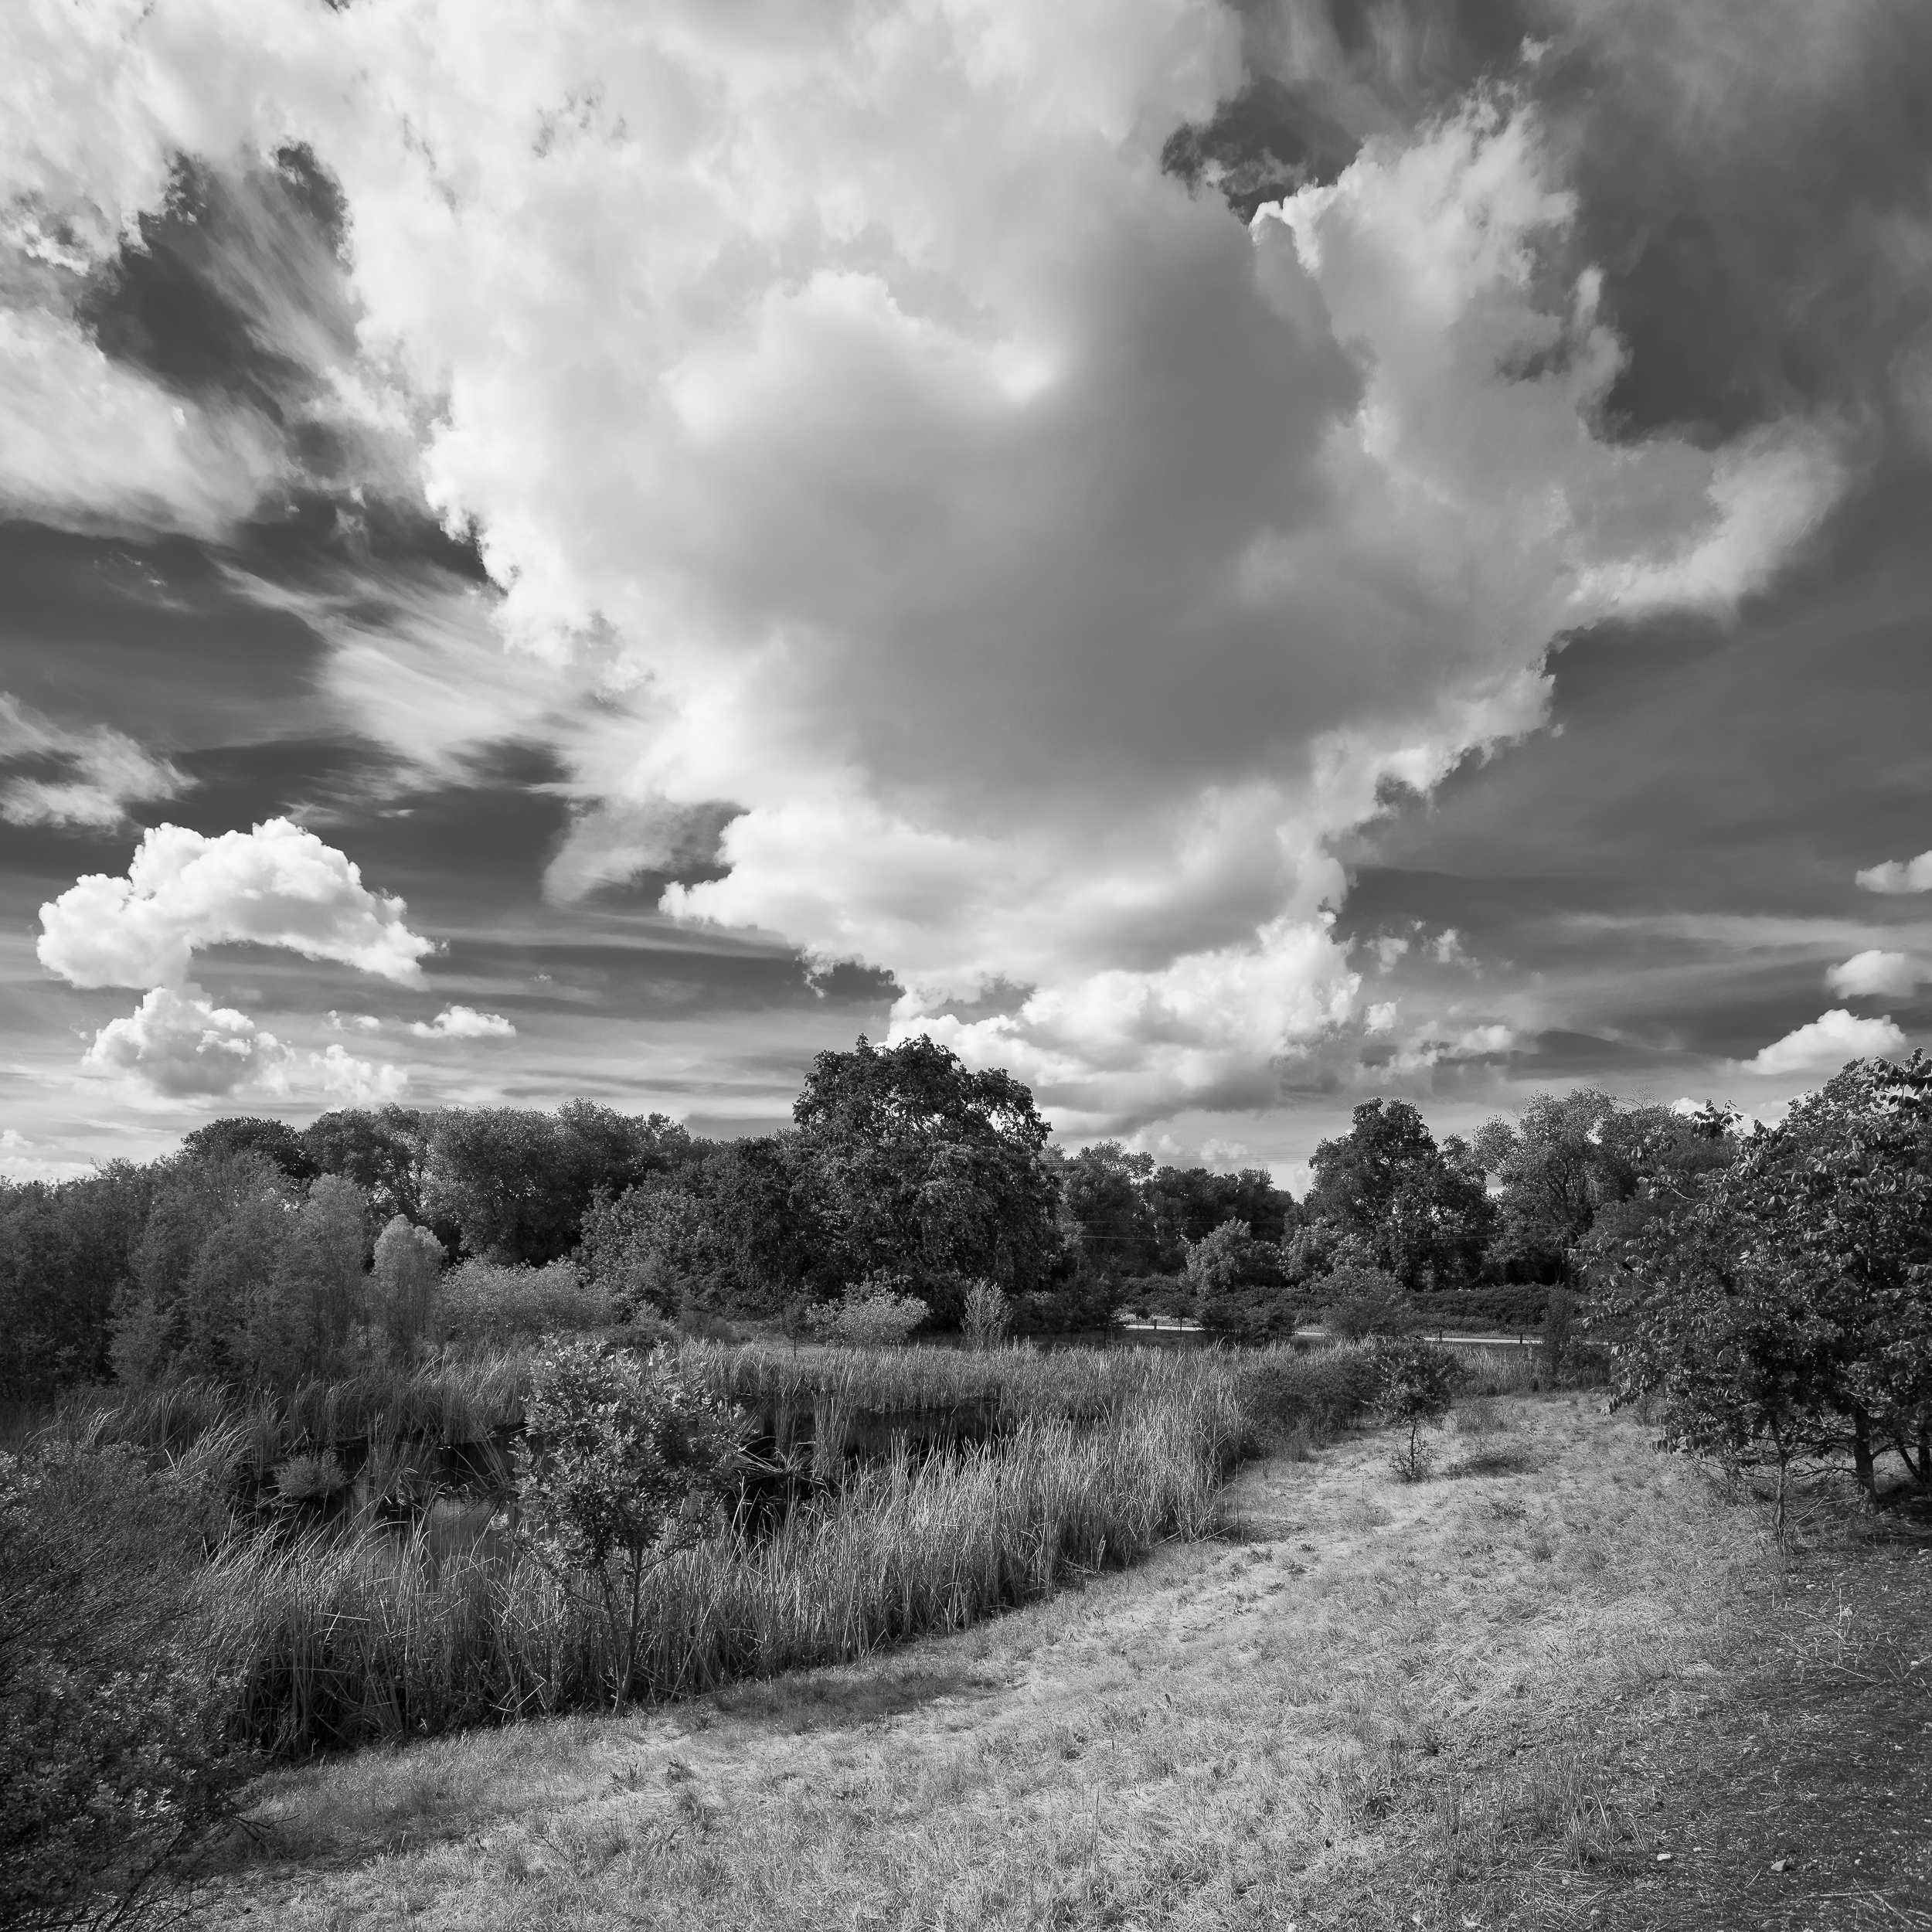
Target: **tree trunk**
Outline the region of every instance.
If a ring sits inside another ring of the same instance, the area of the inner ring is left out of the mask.
[[[1854,1406],[1852,1411],[1854,1431],[1853,1449],[1855,1473],[1869,1505],[1876,1506],[1876,1495],[1869,1416],[1862,1406]]]

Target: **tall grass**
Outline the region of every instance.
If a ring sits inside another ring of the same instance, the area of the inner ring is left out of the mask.
[[[668,1561],[651,1580],[645,1635],[631,1681],[649,1696],[676,1695],[805,1665],[842,1662],[922,1631],[954,1629],[1052,1591],[1072,1576],[1133,1562],[1164,1536],[1199,1534],[1210,1523],[1226,1459],[1245,1433],[1228,1379],[1206,1377],[1104,1427],[1078,1429],[1064,1419],[1025,1421],[999,1443],[915,1464],[902,1454],[861,1473],[753,1543],[726,1534]],[[608,1702],[618,1668],[607,1624],[535,1563],[486,1543],[441,1557],[420,1532],[409,1541],[373,1535],[293,1543],[260,1535],[233,1544],[212,1563],[203,1581],[218,1665],[241,1685],[236,1723],[250,1742],[279,1753],[301,1753]]]
[[[753,1412],[809,1403],[820,1423],[842,1413],[889,1417],[977,1407],[993,1424],[982,1439],[917,1460],[885,1429],[886,1455],[844,1470],[756,1537],[726,1529],[655,1573],[633,1688],[670,1696],[804,1665],[842,1662],[923,1631],[951,1630],[1053,1590],[1073,1576],[1135,1561],[1164,1537],[1199,1535],[1212,1522],[1220,1484],[1235,1462],[1288,1433],[1305,1444],[1355,1421],[1375,1393],[1365,1349],[1344,1345],[1315,1353],[1002,1349],[967,1353],[685,1343],[683,1361]],[[609,1702],[618,1668],[605,1621],[519,1549],[483,1502],[457,1533],[440,1505],[403,1532],[365,1517],[294,1535],[285,1526],[219,1534],[196,1587],[215,1671],[239,1686],[231,1717],[236,1735],[272,1753],[295,1754]],[[521,1421],[530,1358],[515,1351],[367,1376],[242,1402],[214,1384],[192,1383],[69,1403],[55,1426],[70,1438],[138,1444],[217,1495],[283,1462],[355,1439],[376,1459],[407,1437],[468,1444]]]

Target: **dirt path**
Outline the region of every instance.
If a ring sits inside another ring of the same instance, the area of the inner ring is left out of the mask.
[[[1317,1927],[1916,1924],[1904,1845],[1923,1790],[1893,1765],[1924,1737],[1923,1678],[1882,1679],[1876,1651],[1819,1651],[1815,1587],[1773,1602],[1753,1513],[1725,1506],[1691,1466],[1653,1454],[1640,1427],[1591,1400],[1545,1397],[1495,1405],[1501,1427],[1448,1440],[1440,1480],[1398,1484],[1376,1437],[1249,1471],[1230,1494],[1228,1541],[1169,1547],[1146,1566],[964,1634],[845,1668],[797,1675],[651,1714],[515,1726],[276,1774],[254,1815],[263,1846],[219,1879],[216,1923],[309,1927]],[[1908,1630],[1902,1606],[1932,1564],[1859,1549],[1842,1559],[1878,1596],[1829,1628]],[[1791,1824],[1821,1805],[1866,1818],[1869,1840]],[[1840,1881],[1884,1861],[1883,1920]],[[1865,1781],[1847,1784],[1832,1739],[1862,1725]],[[1761,1633],[1774,1612],[1792,1640],[1774,1654]]]

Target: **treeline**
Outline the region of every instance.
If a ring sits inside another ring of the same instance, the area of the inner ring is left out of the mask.
[[[1068,1270],[1058,1169],[1030,1093],[1004,1072],[972,1073],[946,1050],[921,1040],[818,1057],[784,1134],[709,1141],[668,1121],[574,1100],[550,1113],[514,1108],[342,1110],[299,1130],[273,1119],[219,1119],[187,1136],[179,1153],[148,1165],[117,1162],[82,1180],[0,1189],[0,1393],[24,1396],[73,1382],[194,1372],[277,1385],[444,1339],[641,1321],[790,1320],[843,1298],[871,1296],[911,1307],[934,1325],[956,1325],[975,1283],[994,1283],[1031,1326],[1060,1327],[1091,1317]]]
[[[1415,1324],[1443,1320],[1541,1326],[1551,1288],[1577,1293],[1653,1196],[1689,1189],[1735,1153],[1734,1121],[1715,1108],[1689,1115],[1656,1106],[1627,1107],[1594,1089],[1535,1097],[1515,1120],[1493,1119],[1468,1141],[1452,1134],[1438,1142],[1413,1106],[1376,1099],[1355,1107],[1349,1133],[1321,1143],[1311,1158],[1312,1184],[1300,1203],[1271,1186],[1266,1175],[1179,1176],[1109,1141],[1065,1161],[1065,1202],[1079,1265],[1121,1277],[1128,1300],[1197,1317],[1230,1337],[1259,1341],[1325,1313],[1359,1325],[1394,1325],[1404,1304]]]
[[[1298,1202],[1258,1170],[1226,1175],[1162,1166],[1113,1142],[1062,1154],[1023,1084],[922,1039],[818,1056],[784,1132],[725,1142],[580,1100],[556,1109],[345,1110],[298,1130],[273,1120],[219,1119],[151,1165],[113,1164],[83,1180],[0,1189],[0,1395],[32,1397],[68,1383],[196,1374],[281,1386],[459,1342],[624,1324],[716,1332],[726,1322],[871,1338],[985,1321],[1032,1332],[1100,1328],[1123,1308],[1165,1308],[1241,1342],[1277,1338],[1313,1316],[1345,1335],[1475,1321],[1578,1330],[1628,1394],[1661,1394],[1682,1440],[1743,1455],[1842,1444],[1869,1486],[1876,1458],[1895,1450],[1917,1482],[1932,1483],[1932,1084],[1926,1061],[1856,1063],[1768,1131],[1721,1111],[1624,1106],[1594,1089],[1536,1097],[1516,1117],[1437,1141],[1413,1106],[1372,1100],[1313,1156],[1311,1186]]]
[[[1349,1132],[1318,1149],[1308,1197],[1299,1203],[1259,1169],[1229,1175],[1162,1165],[1109,1141],[1070,1155],[1054,1148],[1028,1089],[1003,1071],[976,1072],[923,1039],[818,1056],[784,1132],[723,1142],[579,1100],[549,1113],[519,1108],[341,1110],[299,1129],[274,1119],[220,1118],[188,1135],[178,1154],[145,1165],[118,1162],[73,1182],[0,1187],[0,1394],[29,1396],[69,1383],[196,1372],[277,1386],[446,1342],[660,1321],[702,1331],[727,1322],[825,1330],[825,1311],[858,1304],[869,1315],[830,1331],[871,1335],[960,1326],[975,1290],[1022,1333],[1100,1329],[1124,1305],[1191,1315],[1232,1339],[1266,1340],[1328,1310],[1359,1332],[1391,1297],[1427,1296],[1437,1319],[1540,1320],[1509,1285],[1573,1280],[1595,1240],[1659,1176],[1694,1174],[1730,1145],[1723,1121],[1621,1107],[1592,1091],[1536,1100],[1516,1123],[1493,1122],[1471,1142],[1435,1140],[1413,1107],[1379,1100],[1358,1107]]]

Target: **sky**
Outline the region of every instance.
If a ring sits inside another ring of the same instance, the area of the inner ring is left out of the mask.
[[[1579,1084],[1636,1100],[1719,1099],[1767,1118],[1854,1055],[1905,1053],[1932,1033],[1932,14],[1913,0],[22,0],[0,12],[0,1172],[30,1179],[160,1151],[213,1114],[591,1099],[730,1135],[781,1124],[815,1053],[923,1034],[1027,1080],[1067,1145],[1110,1136],[1179,1162],[1268,1166],[1288,1185],[1364,1098],[1408,1098],[1444,1133]]]

